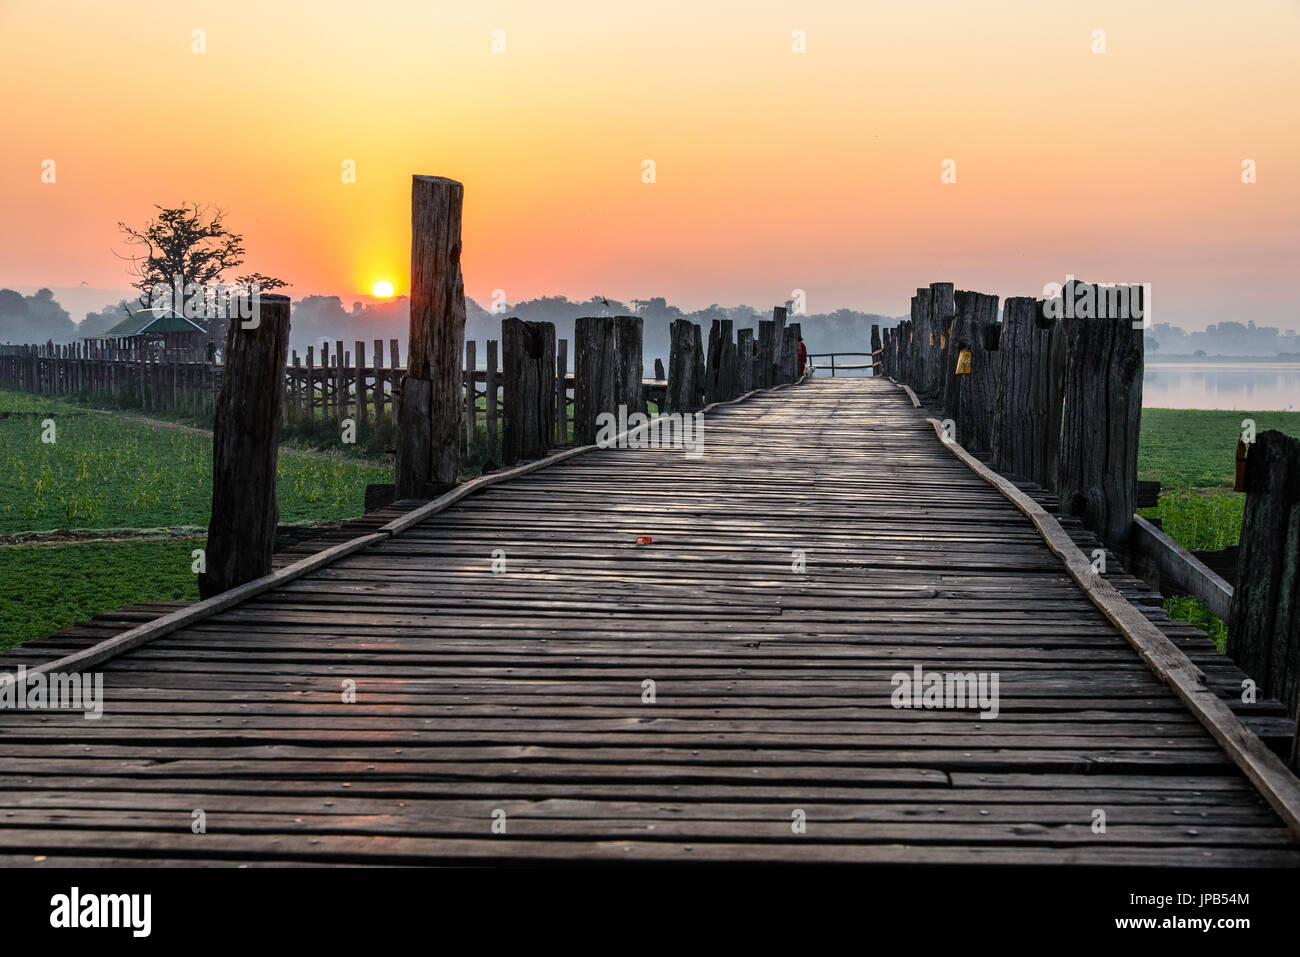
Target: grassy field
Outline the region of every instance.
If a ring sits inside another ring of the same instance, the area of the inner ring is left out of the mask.
[[[102,611],[139,601],[197,597],[197,579],[191,571],[190,550],[201,546],[202,539],[155,538],[147,540],[83,543],[3,544],[4,538],[56,530],[202,529],[207,525],[211,498],[211,436],[132,420],[122,413],[107,414],[65,401],[54,401],[25,394],[0,392],[0,649],[53,632]],[[391,467],[346,456],[340,451],[295,451],[283,448],[278,467],[280,522],[287,524],[346,518],[362,514],[365,484],[393,481]],[[42,442],[46,419],[54,421],[54,442]]]
[[[63,529],[206,527],[211,502],[211,440],[207,435],[129,421],[121,416],[98,413],[64,403],[33,403],[33,397],[0,393],[0,535]],[[280,457],[277,475],[281,523],[289,524],[359,515],[367,483],[391,481],[391,469],[349,460],[340,452],[303,454],[285,451]],[[42,442],[46,420],[54,422],[53,443]]]
[[[1160,519],[1165,533],[1188,550],[1217,550],[1238,544],[1245,494],[1232,491],[1237,441],[1246,419],[1253,419],[1257,433],[1271,428],[1300,438],[1300,412],[1250,412],[1207,410],[1143,409],[1138,463],[1140,479],[1162,481],[1162,491],[1157,507],[1140,510],[1142,517]],[[1213,637],[1223,651],[1226,634],[1226,625],[1191,597],[1166,600],[1165,607],[1171,617],[1197,625]]]
[[[1143,409],[1139,453],[1139,471],[1141,479],[1160,480],[1166,488],[1232,488],[1236,445],[1244,419],[1254,419],[1257,432],[1275,429],[1289,435],[1300,436],[1300,412],[1253,412],[1196,410]]]
[[[192,572],[191,550],[204,546],[200,537],[123,542],[0,547],[0,650],[4,650],[88,618],[93,613],[147,600],[198,599],[197,578]]]

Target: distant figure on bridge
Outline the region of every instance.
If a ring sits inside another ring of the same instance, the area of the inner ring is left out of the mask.
[[[798,334],[798,377],[802,377],[805,372],[807,364],[807,350],[800,331]]]

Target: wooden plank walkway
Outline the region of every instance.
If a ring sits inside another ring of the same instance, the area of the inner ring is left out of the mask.
[[[744,861],[1300,865],[1300,850],[1260,795],[1071,580],[1024,516],[946,450],[902,392],[883,379],[816,380],[714,410],[707,417],[704,457],[638,449],[591,452],[484,490],[394,538],[105,664],[105,716],[96,722],[65,712],[0,712],[0,863],[348,863]],[[1001,714],[989,720],[970,710],[902,710],[891,707],[892,675],[918,666],[937,672],[997,672]],[[493,574],[493,549],[505,550],[506,573]],[[205,812],[207,833],[191,833],[195,810]],[[346,681],[356,682],[356,703],[342,701]],[[792,571],[796,549],[806,556],[806,572]],[[655,682],[655,703],[642,700],[646,680]]]

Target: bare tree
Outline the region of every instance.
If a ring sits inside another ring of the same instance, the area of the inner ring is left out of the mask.
[[[256,272],[250,274],[238,276],[235,281],[243,287],[257,286],[261,292],[271,292],[276,289],[289,287],[291,283],[281,279]]]
[[[140,303],[148,305],[153,287],[160,284],[171,287],[179,275],[182,286],[191,283],[205,285],[219,281],[226,270],[236,268],[244,262],[243,236],[225,228],[223,210],[192,203],[174,208],[155,207],[160,212],[140,230],[119,221],[118,226],[134,253],[119,257],[131,261],[136,278],[132,285],[141,292]]]

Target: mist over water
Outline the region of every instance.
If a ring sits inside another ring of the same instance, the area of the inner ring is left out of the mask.
[[[1145,365],[1143,388],[1143,406],[1151,408],[1271,411],[1276,410],[1294,411],[1300,408],[1300,364],[1260,362],[1149,362]]]

